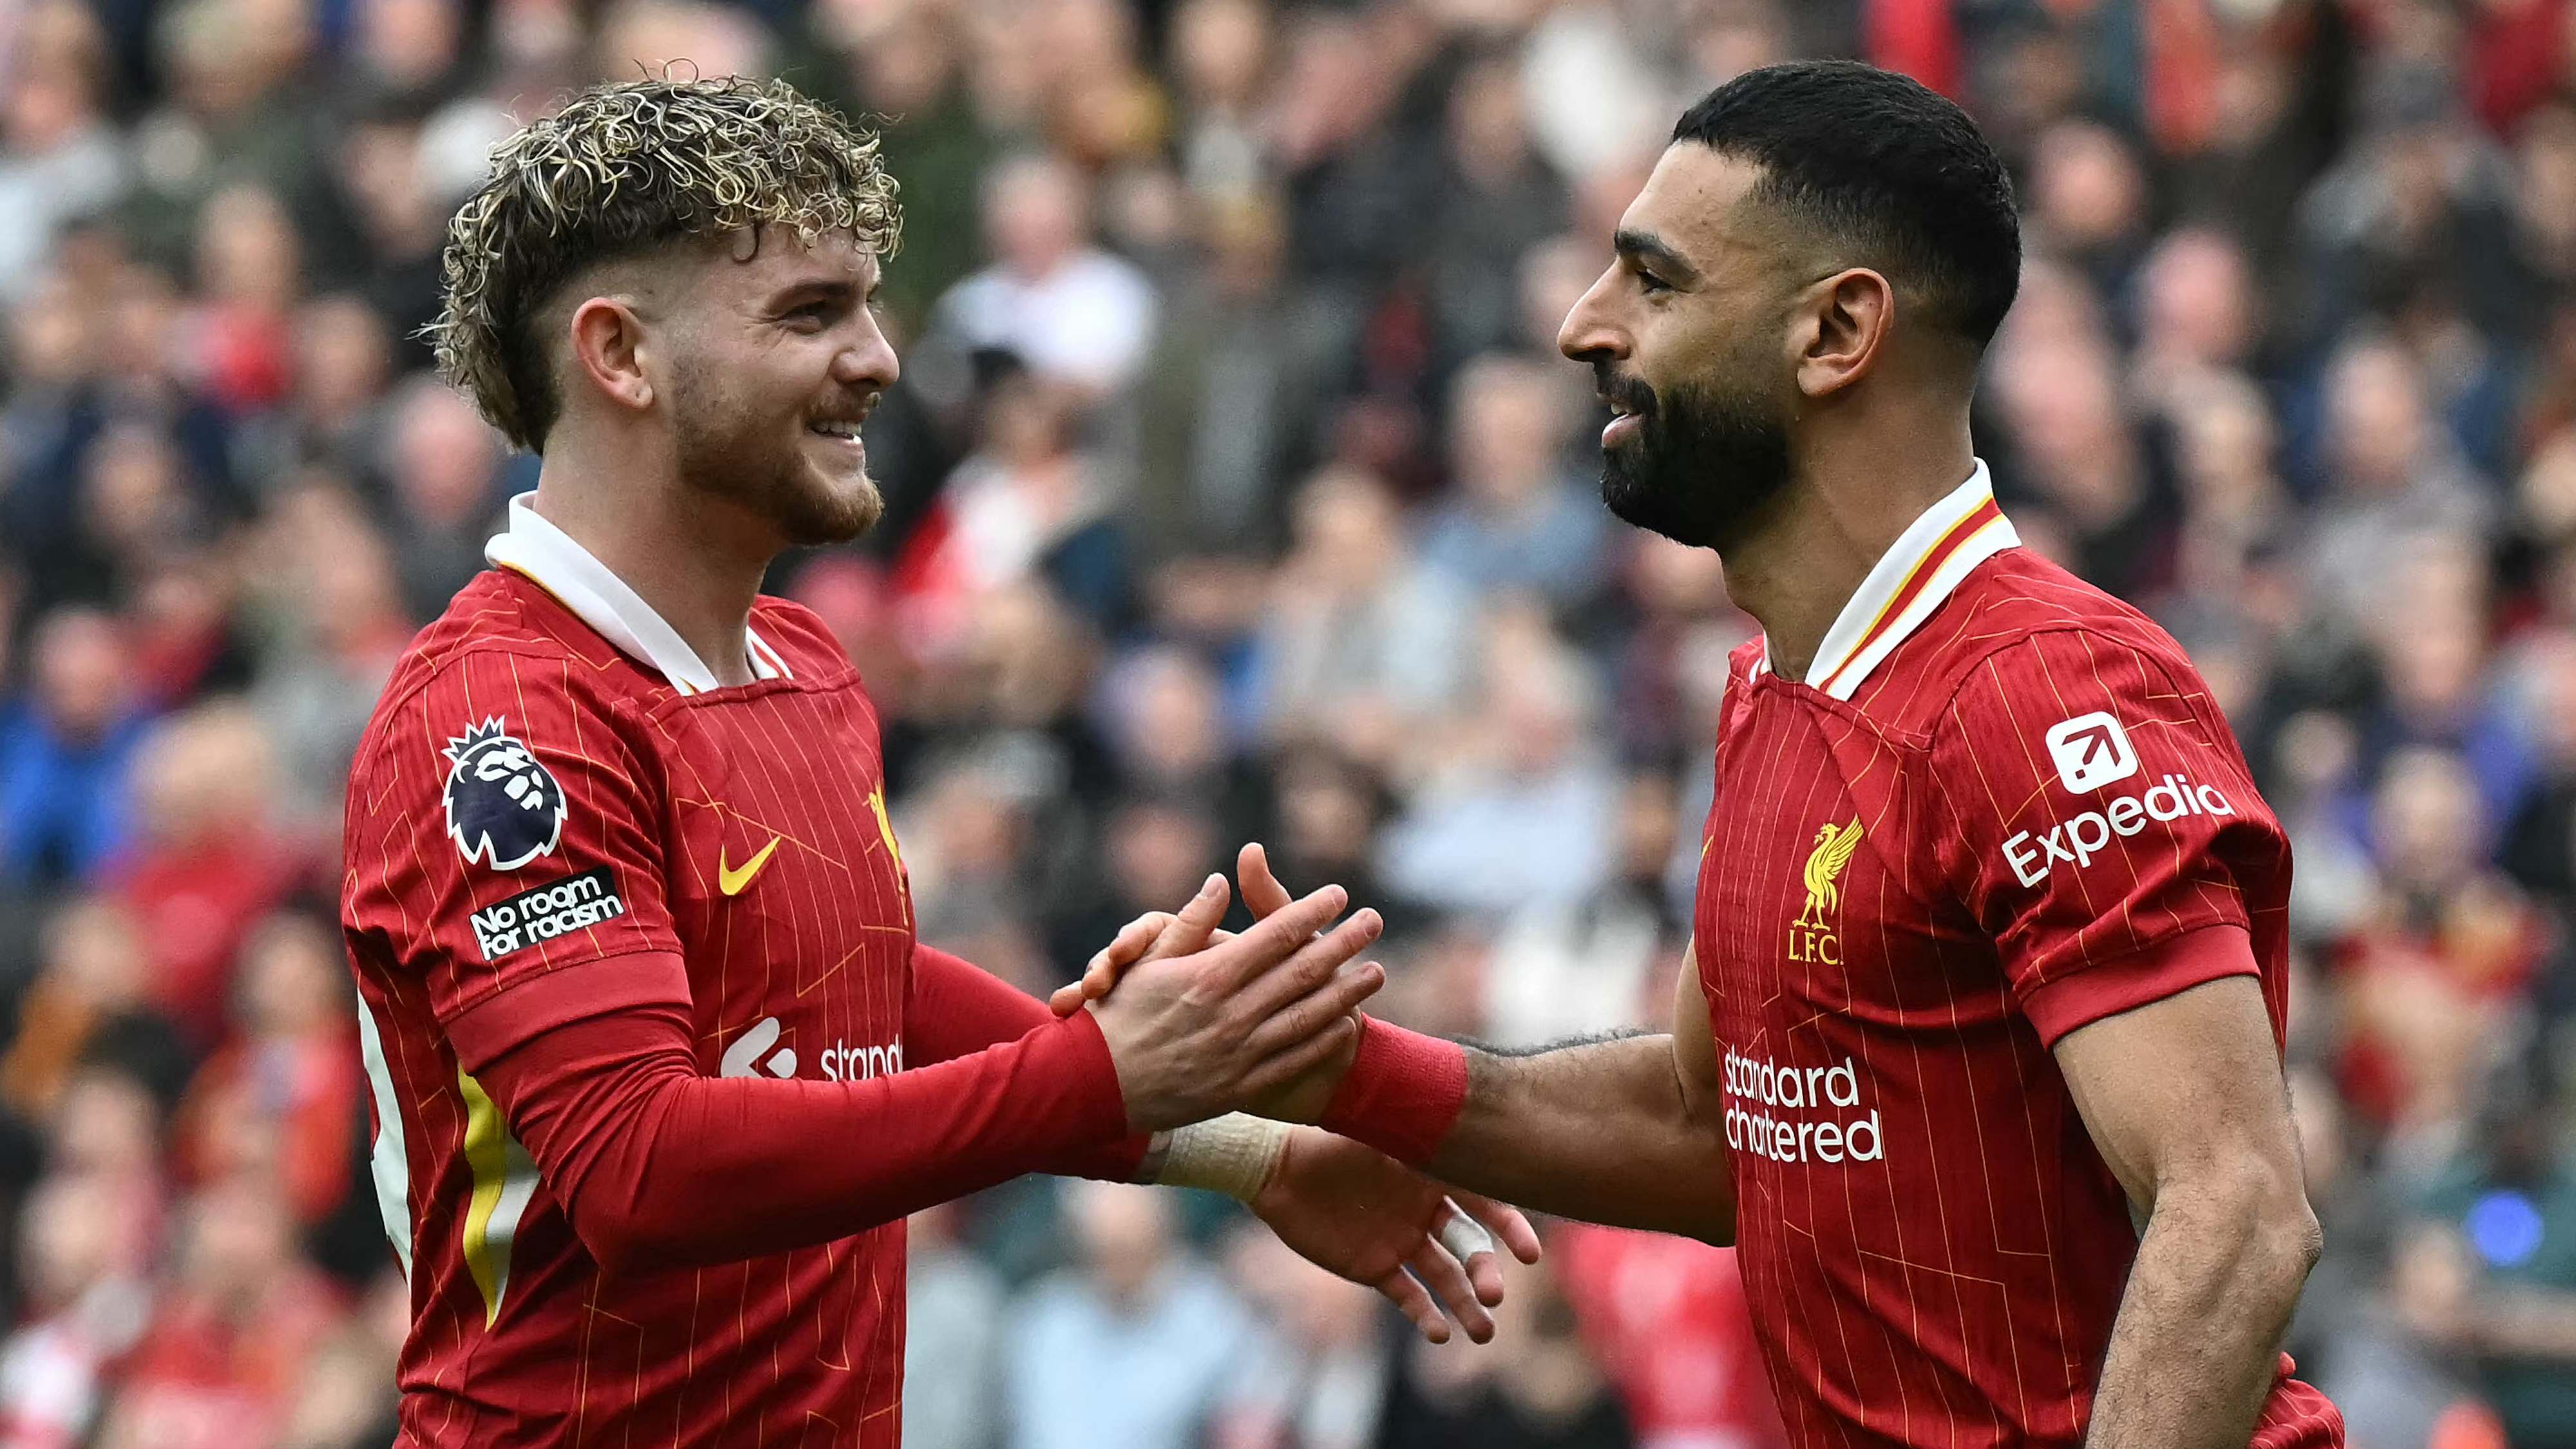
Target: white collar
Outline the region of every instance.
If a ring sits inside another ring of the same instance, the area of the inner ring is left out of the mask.
[[[510,499],[507,529],[489,540],[484,553],[489,564],[523,574],[549,592],[610,643],[661,673],[683,695],[718,689],[717,676],[671,626],[628,585],[570,535],[533,510],[530,491]],[[756,679],[788,677],[790,673],[779,654],[746,625],[745,657]]]
[[[1995,505],[1987,465],[1978,459],[1969,479],[1917,517],[1878,560],[1840,612],[1817,651],[1803,682],[1836,698],[1848,701],[1879,663],[1939,608],[1974,568],[1989,557],[2020,542],[2016,531]],[[1767,642],[1755,672],[1769,669]]]

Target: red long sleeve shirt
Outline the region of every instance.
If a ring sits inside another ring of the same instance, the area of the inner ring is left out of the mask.
[[[759,600],[746,643],[756,682],[715,688],[656,656],[654,620],[617,603],[613,578],[575,558],[559,578],[590,614],[514,572],[481,575],[405,653],[357,751],[348,793],[343,904],[376,1137],[371,1179],[410,1286],[412,1325],[398,1368],[405,1445],[824,1444],[899,1446],[906,1211],[1034,1169],[1129,1174],[1137,1163],[1113,1066],[1092,1020],[1052,1021],[1042,1005],[916,942],[908,874],[884,804],[875,709],[826,628],[792,603]]]

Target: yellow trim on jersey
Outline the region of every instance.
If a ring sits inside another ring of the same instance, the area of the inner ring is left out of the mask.
[[[463,1148],[473,1188],[463,1231],[463,1249],[468,1269],[485,1302],[487,1328],[495,1321],[507,1289],[514,1236],[537,1183],[534,1162],[507,1129],[499,1110],[472,1076],[459,1069],[457,1082],[468,1113]]]
[[[869,792],[868,800],[879,825],[883,841],[899,872],[903,866],[900,848],[891,825],[882,785]]]

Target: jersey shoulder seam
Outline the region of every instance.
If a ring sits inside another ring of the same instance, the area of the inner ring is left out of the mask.
[[[2141,643],[2095,621],[2067,619],[2039,625],[1981,648],[1957,662],[1942,690],[1925,734],[1928,739],[1938,734],[1955,716],[1954,707],[1961,693],[1980,667],[2004,653],[2030,644],[2042,636],[2058,634],[2093,635],[2128,648],[2149,662],[2169,682],[2175,682],[2167,661]]]

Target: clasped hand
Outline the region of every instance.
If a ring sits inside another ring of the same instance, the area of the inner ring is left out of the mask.
[[[1177,1125],[1241,1107],[1283,1120],[1311,1122],[1320,1116],[1357,1045],[1357,1005],[1384,983],[1376,963],[1347,964],[1377,938],[1382,923],[1367,909],[1325,932],[1347,900],[1338,886],[1292,901],[1257,844],[1246,846],[1238,863],[1246,901],[1259,923],[1238,937],[1218,928],[1231,896],[1220,874],[1177,912],[1154,912],[1133,921],[1091,961],[1082,981],[1058,990],[1050,1004],[1060,1017],[1088,1007],[1109,1038],[1132,1122],[1141,1129]],[[1538,1262],[1541,1244],[1527,1219],[1511,1206],[1443,1186],[1368,1146],[1301,1125],[1250,1206],[1282,1240],[1318,1266],[1383,1293],[1435,1344],[1448,1340],[1452,1316],[1476,1343],[1490,1341],[1505,1282],[1490,1242],[1497,1237],[1523,1263]]]

